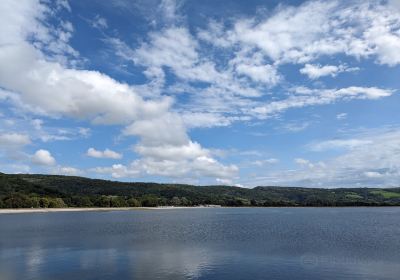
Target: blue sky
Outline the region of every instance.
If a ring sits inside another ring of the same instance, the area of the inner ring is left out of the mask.
[[[40,173],[74,175],[128,181],[145,181],[235,185],[249,187],[264,185],[319,187],[399,186],[400,177],[400,78],[400,2],[396,0],[384,1],[228,1],[150,0],[71,1],[5,0],[0,5],[0,171],[10,173]]]

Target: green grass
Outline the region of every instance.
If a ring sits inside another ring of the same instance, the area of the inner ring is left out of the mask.
[[[384,197],[385,199],[400,198],[400,193],[393,192],[381,190],[374,190],[376,191],[371,191],[372,194],[376,195],[380,195]]]
[[[353,199],[351,200],[363,199],[363,197],[356,193],[352,192],[348,193],[345,195],[346,199]]]

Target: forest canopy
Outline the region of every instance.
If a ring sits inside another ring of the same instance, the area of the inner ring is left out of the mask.
[[[179,184],[163,184],[139,182],[130,183],[86,178],[82,177],[49,175],[15,174],[6,174],[0,173],[0,208],[52,208],[75,207],[134,207],[181,206],[218,205],[235,207],[252,206],[256,207],[287,206],[400,206],[400,188],[338,188],[334,189],[320,188],[307,188],[268,186],[261,186],[250,189],[231,186],[199,186]]]

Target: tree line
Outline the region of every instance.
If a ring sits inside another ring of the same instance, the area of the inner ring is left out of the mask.
[[[211,204],[234,207],[239,207],[302,206],[400,206],[400,188],[384,189],[376,188],[372,189],[364,188],[335,189],[313,188],[263,187],[250,189],[228,186],[198,186],[175,184],[162,184],[141,182],[127,183],[67,176],[19,174],[15,175],[0,173],[0,208],[52,208],[75,207],[143,207],[172,206],[194,206]]]

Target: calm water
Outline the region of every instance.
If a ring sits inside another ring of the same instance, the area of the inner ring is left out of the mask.
[[[292,280],[385,279],[400,280],[400,208],[285,208],[235,209],[199,209],[111,212],[90,212],[0,215],[0,280],[108,279],[288,279]]]

